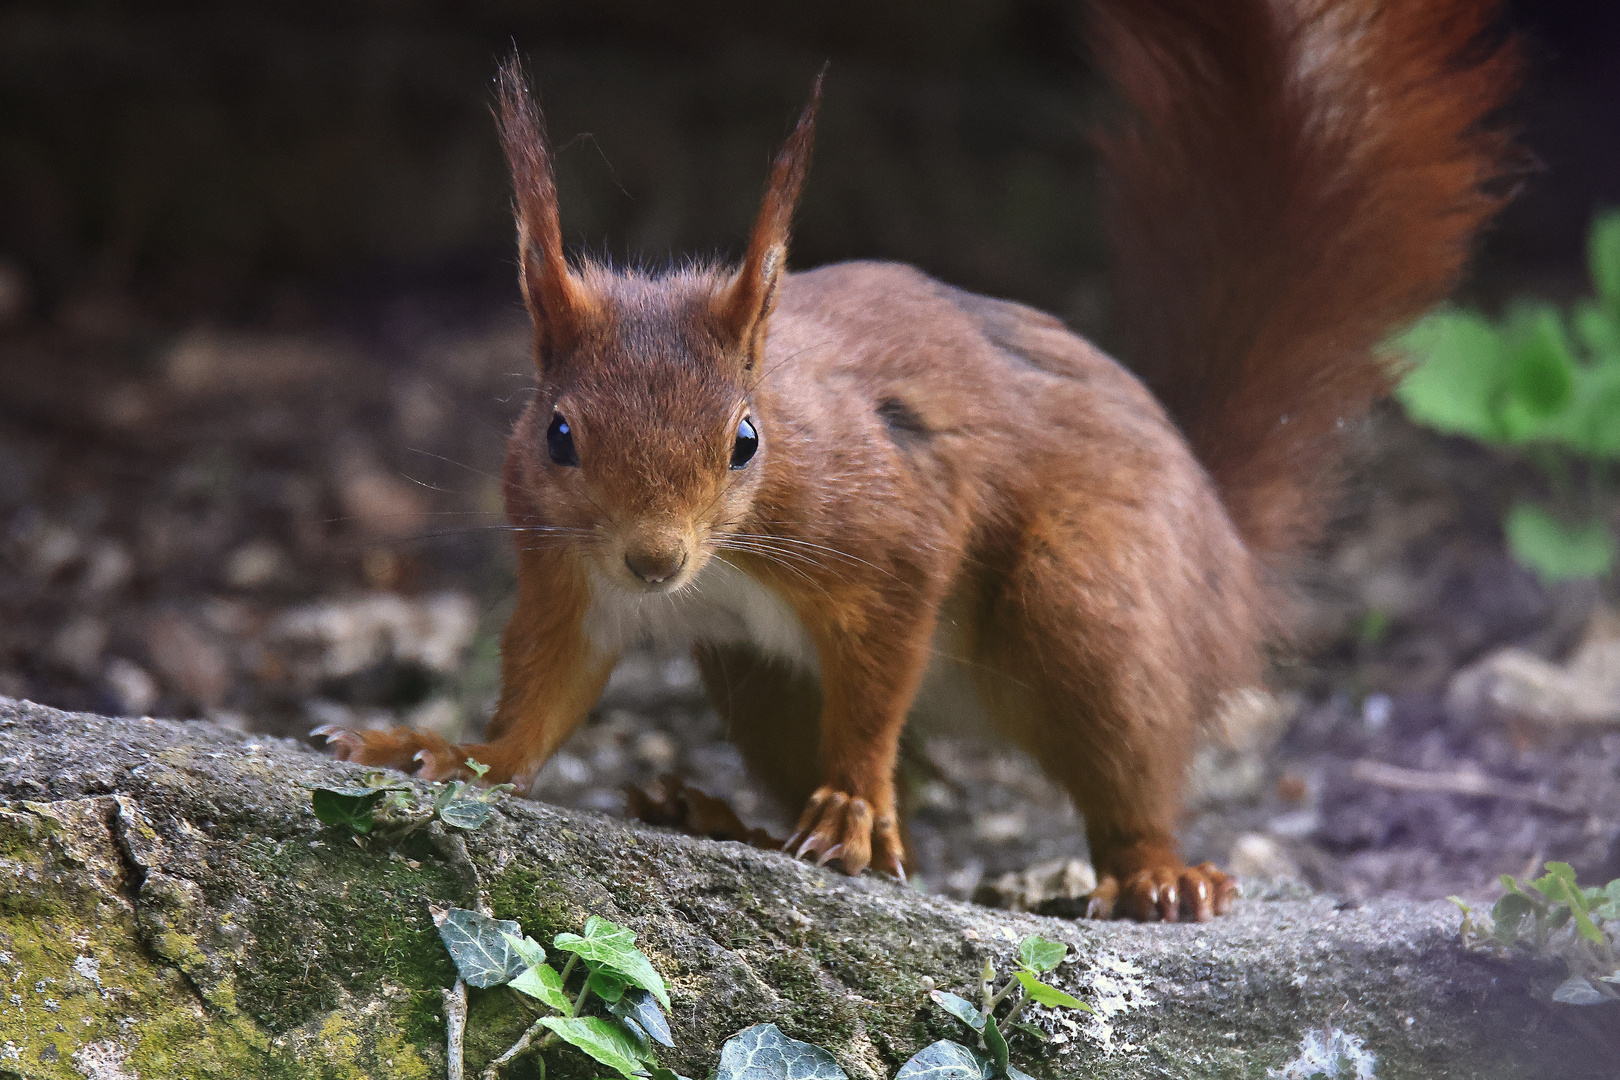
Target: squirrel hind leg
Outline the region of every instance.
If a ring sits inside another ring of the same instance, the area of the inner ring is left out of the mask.
[[[1073,545],[1074,556],[1052,558],[1051,549],[1030,557],[1022,570],[1007,579],[1018,584],[994,605],[1000,615],[982,628],[979,640],[989,645],[980,659],[984,691],[997,728],[1019,743],[1071,797],[1082,816],[1099,884],[1087,907],[1090,917],[1199,922],[1228,911],[1237,891],[1236,881],[1210,864],[1187,867],[1174,837],[1187,761],[1197,738],[1199,718],[1229,680],[1249,677],[1241,663],[1227,663],[1238,651],[1199,646],[1227,629],[1234,638],[1242,633],[1242,610],[1227,618],[1204,597],[1174,595],[1163,583],[1194,579],[1194,575],[1162,575],[1156,583],[1131,574],[1129,564],[1105,566],[1077,562],[1091,557],[1085,545]],[[1140,565],[1163,566],[1163,559],[1140,559]]]

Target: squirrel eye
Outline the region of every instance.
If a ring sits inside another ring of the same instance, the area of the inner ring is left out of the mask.
[[[551,461],[559,465],[575,467],[579,466],[579,459],[574,444],[571,427],[561,413],[555,411],[546,436],[548,453]]]
[[[751,418],[745,417],[739,422],[730,461],[730,469],[739,469],[744,467],[756,453],[759,445],[759,436]]]

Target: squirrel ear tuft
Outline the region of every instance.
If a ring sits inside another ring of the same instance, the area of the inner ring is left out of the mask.
[[[791,221],[810,162],[816,117],[821,98],[822,83],[828,66],[824,64],[813,84],[810,97],[793,130],[774,161],[764,197],[742,266],[719,298],[718,311],[727,332],[741,346],[745,371],[753,367],[763,349],[767,322],[775,304],[777,287],[784,271]]]
[[[515,51],[502,65],[499,72],[499,127],[502,144],[512,174],[520,263],[520,287],[535,329],[539,362],[544,366],[550,357],[574,345],[592,306],[582,281],[569,268],[562,249],[559,209],[543,117],[533,101]]]

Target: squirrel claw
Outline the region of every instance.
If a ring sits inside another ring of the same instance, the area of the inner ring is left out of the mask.
[[[812,796],[800,818],[797,828],[783,848],[795,858],[813,858],[820,867],[836,861],[849,876],[859,876],[869,865],[892,872],[903,863],[903,851],[893,816],[877,818],[866,800],[829,787],[822,787]],[[895,874],[904,881],[903,870]]]
[[[1121,917],[1138,921],[1203,922],[1228,913],[1238,892],[1237,880],[1217,868],[1213,863],[1206,862],[1194,867],[1167,865],[1138,870],[1123,882],[1113,875],[1102,875],[1087,902],[1086,917],[1098,919]]]

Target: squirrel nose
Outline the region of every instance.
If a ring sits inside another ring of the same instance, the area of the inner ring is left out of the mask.
[[[677,574],[684,566],[687,560],[687,552],[684,547],[676,547],[671,549],[627,552],[625,556],[625,564],[632,574],[648,584],[659,584]]]

